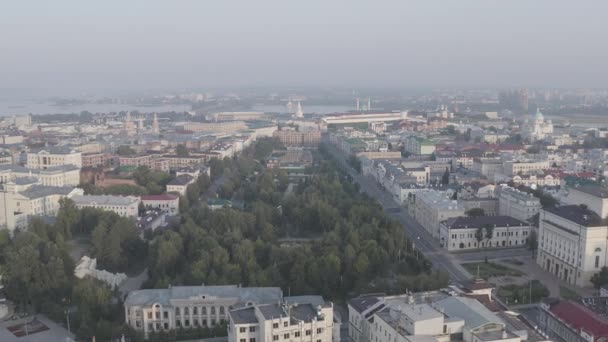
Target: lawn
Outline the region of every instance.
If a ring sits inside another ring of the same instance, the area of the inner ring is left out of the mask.
[[[564,286],[560,286],[559,288],[560,292],[560,296],[562,299],[573,300],[580,298],[580,297],[577,293],[570,289]]]
[[[507,304],[521,304],[536,303],[549,296],[549,290],[537,280],[532,280],[531,283],[520,285],[506,285],[498,288],[496,295]],[[532,299],[530,302],[530,296],[531,295]]]
[[[487,279],[491,277],[506,276],[522,276],[524,273],[509,267],[503,265],[490,262],[481,262],[477,263],[466,263],[461,265],[470,273],[476,277],[479,272],[479,277],[487,280]]]

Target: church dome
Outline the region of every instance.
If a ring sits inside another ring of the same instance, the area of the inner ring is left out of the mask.
[[[537,110],[537,111],[535,115],[535,120],[539,120],[540,118],[540,120],[544,119],[544,117],[542,113],[538,107]]]

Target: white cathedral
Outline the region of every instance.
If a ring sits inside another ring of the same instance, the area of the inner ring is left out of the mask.
[[[526,118],[524,125],[524,136],[531,141],[541,140],[545,138],[553,133],[553,125],[551,120],[545,121],[543,115],[538,108],[534,118],[533,124],[530,124]]]

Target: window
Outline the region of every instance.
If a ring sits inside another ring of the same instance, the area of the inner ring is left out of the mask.
[[[240,339],[240,342],[246,342],[246,340],[247,339],[244,338]]]
[[[323,331],[323,329],[321,328],[317,328],[317,334],[321,334]]]
[[[163,314],[163,318],[168,319],[168,311],[164,311]]]
[[[279,340],[279,336],[277,335],[273,335],[273,341],[278,341]]]
[[[160,319],[160,312],[156,311],[158,312],[155,312],[155,317],[156,319]]]
[[[288,322],[284,322],[283,325],[284,327],[288,327]]]
[[[180,316],[180,309],[181,308],[177,307],[175,309],[175,314],[176,316]]]
[[[600,257],[598,256],[596,256],[595,259],[595,268],[599,268],[599,261]]]
[[[249,332],[255,332],[256,330],[255,326],[250,326],[249,328]]]
[[[199,308],[195,307],[193,309],[193,315],[198,315],[198,309]]]
[[[239,332],[241,333],[245,333],[246,332],[246,328],[244,327],[240,327]]]
[[[220,307],[219,311],[220,315],[224,315],[225,313],[225,309],[224,307]]]
[[[300,337],[301,334],[300,331],[296,331],[294,334],[295,337]]]
[[[151,331],[153,330],[153,324],[152,323],[148,323],[148,330]]]
[[[305,333],[306,336],[310,336],[311,334],[311,330],[306,330]]]
[[[256,339],[255,338],[251,338],[250,337],[249,342],[256,342]]]
[[[278,323],[273,323],[273,328],[275,329],[279,327]]]
[[[169,323],[166,323],[165,321],[164,325],[164,329],[167,330],[169,329]]]
[[[289,339],[290,335],[289,333],[285,333],[283,337],[285,338],[283,339]]]
[[[148,319],[152,319],[152,312],[148,312],[147,317],[148,315]]]
[[[216,310],[215,307],[211,307],[210,313],[211,315],[215,315],[216,314]]]
[[[204,316],[205,315],[207,314],[207,307],[202,307],[201,312]]]

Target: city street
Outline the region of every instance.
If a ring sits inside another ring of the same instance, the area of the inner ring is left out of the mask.
[[[391,195],[383,190],[372,178],[361,175],[348,164],[343,154],[329,144],[325,144],[330,152],[352,178],[356,182],[360,185],[361,191],[366,193],[379,202],[389,216],[402,223],[406,234],[413,243],[413,247],[423,254],[433,265],[436,268],[445,271],[454,282],[461,283],[470,280],[471,276],[459,263],[453,255],[440,248],[439,243],[431,237],[428,232],[401,208],[400,204],[395,201]]]

